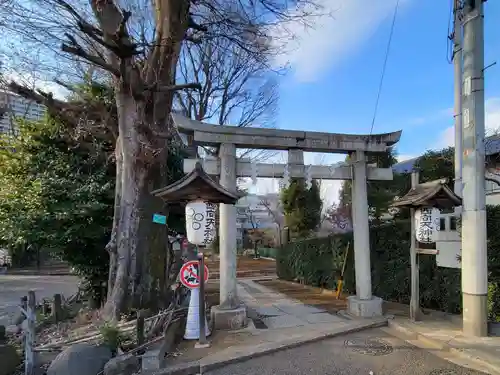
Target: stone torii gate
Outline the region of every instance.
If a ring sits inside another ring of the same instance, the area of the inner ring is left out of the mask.
[[[351,165],[337,167],[323,166],[311,166],[309,172],[312,179],[353,180],[352,189],[352,214],[353,220],[356,287],[356,295],[348,298],[349,312],[357,316],[376,316],[382,314],[382,299],[372,296],[370,256],[369,223],[367,196],[367,180],[393,180],[393,168],[381,168],[367,165],[366,154],[384,152],[399,141],[402,132],[368,135],[355,135],[259,128],[245,128],[207,124],[187,118],[179,114],[172,114],[173,121],[179,132],[187,135],[188,143],[194,146],[210,146],[219,148],[219,158],[203,160],[203,168],[207,174],[220,177],[219,181],[221,185],[230,191],[236,191],[237,177],[251,177],[254,169],[249,161],[237,161],[236,148],[284,150],[288,151],[288,169],[290,178],[305,178],[304,152],[334,153],[349,154],[352,158]],[[214,311],[215,326],[219,328],[239,328],[245,323],[246,308],[240,304],[237,295],[236,264],[236,209],[234,205],[221,204],[219,209],[220,287],[220,304]],[[279,178],[284,176],[285,165],[257,164],[257,177]],[[184,172],[188,173],[193,170],[198,159],[184,159]]]

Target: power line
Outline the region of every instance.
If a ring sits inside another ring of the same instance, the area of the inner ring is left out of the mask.
[[[378,91],[375,104],[374,112],[371,124],[370,135],[372,134],[377,114],[383,83],[385,76],[386,68],[390,49],[394,32],[395,26],[400,0],[397,0],[394,11],[388,42],[386,50],[385,55],[382,71],[379,84]]]
[[[456,17],[453,17],[453,16],[457,10],[458,12],[456,5],[457,1],[455,0],[450,0],[449,12],[448,19],[447,42],[447,46],[446,57],[449,64],[453,63],[452,62],[454,53],[452,47],[454,36],[454,25],[456,21]],[[453,21],[453,27],[452,24],[452,19]]]
[[[455,27],[456,22],[460,22],[462,18],[463,5],[460,0],[450,0],[450,9],[448,23],[447,51],[447,60],[449,64],[453,63],[454,56],[456,52],[454,43],[455,33],[456,28]],[[461,45],[459,48],[462,49]]]

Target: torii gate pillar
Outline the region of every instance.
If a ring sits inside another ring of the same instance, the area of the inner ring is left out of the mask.
[[[220,269],[220,305],[212,308],[211,312],[214,323],[216,329],[238,329],[243,328],[246,324],[246,309],[244,305],[240,304],[237,294],[237,233],[236,222],[237,218],[235,205],[219,204],[219,247]],[[219,182],[223,187],[232,192],[236,192],[237,187],[236,184],[237,179],[236,172],[236,148],[234,144],[226,143],[222,143],[219,150],[219,154],[221,170]]]
[[[371,273],[370,248],[369,229],[369,214],[367,196],[367,169],[366,156],[363,151],[357,151],[352,154],[353,158],[352,208],[354,247],[355,267],[356,289],[356,296],[352,296],[348,297],[348,310],[352,315],[364,317],[382,316],[382,298],[372,296]]]

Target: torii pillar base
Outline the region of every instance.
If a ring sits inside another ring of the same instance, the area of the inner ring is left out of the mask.
[[[236,330],[241,329],[247,327],[248,323],[246,306],[242,305],[238,307],[229,309],[218,306],[213,306],[211,309],[211,320],[214,325],[214,329],[219,330]]]
[[[356,296],[347,296],[348,304],[348,313],[351,315],[364,318],[379,317],[383,315],[383,311],[382,306],[383,300],[379,297],[372,296],[370,299],[360,299]]]

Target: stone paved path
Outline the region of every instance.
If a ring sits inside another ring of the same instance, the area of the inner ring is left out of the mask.
[[[361,329],[375,323],[369,319],[362,322],[346,319],[317,308],[309,306],[267,288],[251,280],[240,279],[237,285],[239,298],[247,307],[247,313],[254,323],[244,329],[221,335],[216,333],[208,339],[213,343],[209,348],[189,350],[186,346],[182,349],[182,354],[168,360],[166,366],[170,368],[195,361],[223,362],[244,356],[252,356],[256,353],[266,352],[276,347],[280,349],[305,342],[323,338],[327,335],[335,335],[353,329]],[[148,355],[156,355],[156,352],[150,351]],[[194,343],[190,342],[189,347],[193,349]],[[153,370],[150,366],[146,370]],[[256,323],[260,321],[260,327]]]
[[[371,375],[474,375],[485,375],[483,373],[450,363],[436,356],[432,352],[416,348],[378,329],[373,329],[334,338],[265,356],[226,366],[220,369],[206,372],[207,375]]]
[[[326,310],[311,306],[305,305],[302,302],[291,299],[266,287],[251,280],[238,280],[238,296],[244,302],[248,309],[248,315],[255,322],[262,322],[269,329],[275,329],[297,327],[325,323],[342,323],[347,320],[335,314],[330,314]]]

